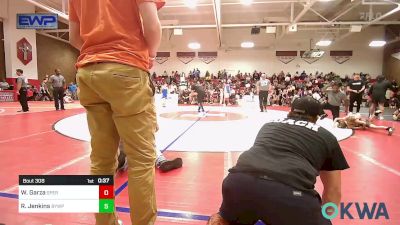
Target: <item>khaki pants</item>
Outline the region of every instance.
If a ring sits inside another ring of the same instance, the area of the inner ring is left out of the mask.
[[[128,188],[131,213],[130,213],[132,225],[153,225],[156,218],[156,205],[154,181],[155,171],[155,133],[157,125],[154,103],[154,96],[153,87],[147,72],[130,66],[114,63],[100,63],[91,65],[78,69],[77,80],[80,90],[79,97],[81,103],[87,111],[88,124],[91,137],[91,143],[92,151],[90,156],[91,162],[91,175],[114,175],[117,164],[117,151],[120,138],[125,144],[125,151],[128,161]],[[96,214],[96,225],[117,225],[117,219],[116,214]]]

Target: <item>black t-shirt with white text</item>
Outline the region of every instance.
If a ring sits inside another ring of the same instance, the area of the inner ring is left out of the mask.
[[[314,188],[316,178],[321,170],[328,171],[349,169],[349,166],[346,160],[335,136],[323,127],[310,122],[286,118],[273,121],[264,125],[259,132],[253,146],[239,157],[237,164],[228,171],[233,172],[244,172],[259,175],[265,175],[279,182],[283,183],[299,190],[307,191],[315,193]]]
[[[361,80],[350,80],[348,83],[348,87],[349,85],[350,89],[358,91],[361,90],[364,85],[365,87],[365,83]],[[351,93],[353,93],[352,91]]]

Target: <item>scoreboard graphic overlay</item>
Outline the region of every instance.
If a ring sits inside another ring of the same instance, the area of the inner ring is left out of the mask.
[[[115,208],[114,195],[114,181],[113,176],[85,175],[19,175],[19,212],[22,213],[113,213]]]

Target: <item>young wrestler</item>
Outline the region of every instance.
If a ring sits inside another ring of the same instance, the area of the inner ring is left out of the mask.
[[[383,129],[388,131],[388,135],[391,136],[394,131],[394,127],[380,126],[373,124],[368,120],[362,118],[360,114],[355,114],[349,113],[348,115],[342,118],[336,118],[334,121],[334,125],[339,128],[347,128],[355,130],[356,129],[365,129],[369,128],[374,129]]]

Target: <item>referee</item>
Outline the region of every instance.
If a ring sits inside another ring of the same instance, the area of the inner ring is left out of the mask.
[[[327,95],[328,101],[324,104],[323,105],[323,109],[327,109],[331,111],[333,118],[334,119],[339,117],[340,113],[340,107],[342,103],[344,104],[346,113],[346,115],[348,110],[347,106],[348,102],[346,96],[346,94],[340,90],[340,84],[335,82],[330,82],[332,83],[327,85],[321,90]],[[325,115],[322,109],[321,111],[321,119],[327,116],[326,113]]]
[[[270,81],[267,79],[265,74],[262,74],[260,80],[256,83],[257,93],[259,96],[259,103],[260,111],[262,112],[267,111],[268,97],[268,92],[270,88]]]
[[[332,223],[323,217],[321,211],[321,205],[330,202],[339,205],[341,197],[341,170],[349,168],[348,164],[336,139],[328,130],[316,124],[321,104],[308,95],[293,102],[291,111],[286,118],[273,121],[264,125],[259,132],[253,146],[239,157],[237,164],[229,170],[229,174],[223,182],[222,187],[223,200],[219,213],[214,215],[210,218],[209,225],[225,224],[246,225],[254,225],[258,220],[262,220],[265,224],[274,225],[328,225]],[[324,188],[322,200],[314,188],[317,176],[321,178]]]
[[[29,110],[29,108],[27,100],[27,79],[23,74],[23,70],[21,69],[17,69],[16,71],[17,77],[18,75],[17,82],[17,92],[19,101],[22,108],[23,109],[17,112],[28,112]]]
[[[64,92],[66,88],[66,83],[65,79],[61,74],[60,68],[55,70],[55,75],[50,76],[49,82],[52,84],[53,90],[53,94],[55,106],[57,112],[60,108],[61,105],[61,110],[65,110],[64,105]]]

